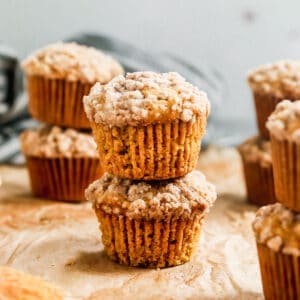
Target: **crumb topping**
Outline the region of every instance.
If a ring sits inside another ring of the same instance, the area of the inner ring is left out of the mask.
[[[285,207],[281,203],[277,203],[271,205],[265,206],[259,209],[256,215],[256,217],[253,223],[253,229],[255,233],[258,242],[264,244],[274,251],[278,252],[280,251],[285,254],[289,254],[297,256],[300,256],[300,213],[293,212],[293,211]]]
[[[300,141],[300,100],[294,101],[285,100],[277,104],[275,111],[271,114],[267,121],[266,125],[272,135],[275,135],[279,139],[290,139],[297,142]]]
[[[254,136],[238,146],[238,149],[241,154],[246,160],[255,162],[259,162],[263,166],[269,166],[272,164],[271,149],[270,142],[265,140],[264,140],[258,136]]]
[[[69,158],[74,157],[98,157],[98,155],[95,142],[91,134],[81,133],[73,129],[67,129],[65,130],[59,127],[55,126],[53,127],[43,127],[37,130],[25,130],[20,136],[21,149],[25,155],[41,157],[47,157],[51,158],[60,157],[65,157]]]
[[[85,111],[89,119],[95,122],[113,126],[124,126],[129,125],[133,126],[142,125],[147,125],[153,123],[163,123],[178,119],[188,122],[194,120],[196,116],[201,116],[207,118],[210,106],[206,94],[188,82],[181,76],[177,73],[173,72],[160,74],[152,72],[137,72],[133,73],[128,73],[125,77],[122,75],[116,77],[107,84],[103,85],[96,83],[91,90],[89,95],[83,98]]]
[[[300,61],[286,60],[282,60],[277,62],[263,65],[253,70],[248,73],[248,82],[253,91],[274,96],[280,98],[284,98],[297,99],[300,95]]]
[[[198,171],[193,171],[183,177],[173,180],[156,181],[148,182],[125,179],[105,173],[101,179],[95,181],[85,191],[86,199],[93,202],[95,207],[100,209],[110,214],[125,215],[130,218],[137,219],[163,219],[173,217],[190,218],[195,211],[206,214],[216,199],[216,193],[215,188],[211,183],[207,182],[205,176]]]
[[[22,65],[24,70],[28,75],[43,76],[54,79],[65,79],[71,81],[82,81],[80,82],[94,83],[98,81],[102,83],[106,83],[116,76],[124,73],[120,64],[111,57],[94,48],[81,45],[74,43],[59,43],[49,45],[44,48],[38,50],[27,58]]]

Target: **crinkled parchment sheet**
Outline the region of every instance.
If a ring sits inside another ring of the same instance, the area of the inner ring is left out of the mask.
[[[97,222],[90,204],[70,204],[47,201],[33,198],[30,193],[26,169],[1,166],[0,172],[3,182],[0,192],[0,265],[6,265],[33,274],[38,275],[60,287],[67,299],[263,299],[257,255],[251,225],[256,207],[245,204],[245,192],[239,156],[234,149],[221,149],[211,148],[200,155],[199,168],[206,174],[208,179],[217,185],[219,196],[206,221],[197,250],[190,262],[178,267],[156,270],[124,267],[110,261],[104,254]]]

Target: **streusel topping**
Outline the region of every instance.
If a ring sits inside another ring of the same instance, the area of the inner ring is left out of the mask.
[[[264,244],[274,251],[278,252],[279,250],[285,254],[291,254],[296,256],[300,256],[300,213],[297,213],[283,206],[282,204],[277,203],[262,207],[257,211],[256,217],[253,223],[253,230],[254,230],[257,242]]]
[[[54,127],[46,127],[36,130],[25,130],[20,136],[21,149],[25,155],[40,157],[56,158],[57,157],[65,157],[69,158],[74,157],[98,157],[96,146],[96,144],[91,134],[85,133],[81,133],[73,129],[68,129],[64,130],[56,126]]]
[[[300,142],[300,100],[294,101],[285,100],[277,104],[275,111],[271,114],[267,121],[266,125],[272,135],[275,135],[279,139],[290,139],[294,141]]]
[[[55,43],[38,50],[26,59],[22,64],[23,68],[27,75],[44,76],[53,79],[65,79],[71,81],[82,81],[80,82],[94,83],[98,81],[102,83],[106,83],[116,76],[124,73],[123,70],[119,63],[109,56],[94,48],[81,45],[74,43],[59,43]]]
[[[188,82],[181,76],[177,73],[173,72],[160,74],[152,72],[136,72],[134,73],[128,73],[125,77],[121,75],[116,77],[107,84],[103,85],[96,83],[91,90],[89,95],[84,97],[84,105],[86,113],[89,119],[95,122],[113,126],[123,126],[130,125],[134,126],[141,125],[147,125],[153,123],[163,123],[178,119],[188,122],[193,120],[197,115],[207,119],[209,112],[209,103],[206,94]]]
[[[268,166],[272,164],[271,151],[271,149],[270,142],[262,139],[258,136],[254,136],[238,146],[238,149],[241,154],[246,160],[254,162],[259,162],[263,166]]]
[[[279,98],[283,98],[298,99],[300,96],[300,61],[287,60],[284,60],[273,63],[270,63],[259,67],[253,70],[248,73],[248,82],[253,91],[274,96]]]
[[[215,188],[211,183],[207,182],[205,176],[198,171],[193,171],[183,177],[173,180],[156,181],[148,182],[125,179],[105,173],[101,179],[95,181],[85,191],[86,199],[93,202],[95,207],[100,209],[109,214],[125,215],[130,218],[137,219],[161,219],[173,217],[190,218],[195,211],[206,214],[216,199],[216,193]]]

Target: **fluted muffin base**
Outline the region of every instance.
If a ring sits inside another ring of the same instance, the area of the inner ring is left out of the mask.
[[[253,95],[255,104],[256,112],[257,124],[259,131],[260,135],[265,139],[269,139],[270,137],[269,131],[266,127],[266,123],[268,119],[268,118],[275,109],[277,104],[285,99],[286,98],[279,98],[271,95],[255,92]],[[289,100],[293,101],[293,98]]]
[[[100,209],[96,208],[96,214],[100,223],[100,229],[102,233],[102,239],[106,252],[111,259],[117,262],[125,265],[152,268],[161,268],[179,265],[189,261],[193,253],[198,242],[203,220],[203,215],[199,214],[194,214],[192,218],[184,220],[179,219],[157,220],[140,220],[131,219],[125,216],[106,213]]]
[[[85,188],[94,180],[102,175],[102,170],[100,164],[99,159],[95,158],[42,158],[30,156],[26,156],[26,163],[29,174],[32,192],[36,196],[54,200],[69,201],[85,201],[84,192]]]
[[[83,96],[88,94],[93,84],[76,81],[73,82],[61,79],[48,79],[41,76],[27,76],[27,85],[29,100],[29,111],[33,118],[46,123],[66,127],[70,127],[79,129],[90,128],[89,122],[84,111],[82,100]]]
[[[275,135],[271,135],[271,143],[272,153],[273,167],[274,177],[275,191],[278,201],[287,207],[296,211],[300,213],[300,145],[292,141],[285,139],[281,140],[277,139]]]
[[[274,203],[278,200],[276,200],[274,185],[273,169],[272,164],[264,165],[259,162],[261,161],[248,161],[242,154],[242,158],[244,173],[245,181],[247,193],[247,198],[250,203],[257,205],[265,205]]]
[[[154,180],[175,178],[185,175],[194,169],[196,165],[201,144],[201,137],[205,134],[206,119],[198,118],[193,122],[174,121],[170,123],[136,127],[131,126],[121,127],[114,126],[112,127],[106,126],[92,122],[93,135],[97,144],[101,162],[103,163],[103,168],[109,173],[125,178],[133,179]]]
[[[264,294],[266,300],[280,299],[283,300],[296,299],[300,299],[300,257],[298,256],[289,255],[278,252],[273,251],[263,244],[257,243],[257,247],[260,265],[261,274],[263,286]]]

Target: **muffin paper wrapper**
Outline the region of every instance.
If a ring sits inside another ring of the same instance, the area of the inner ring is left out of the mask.
[[[32,191],[35,196],[56,200],[69,201],[81,201],[85,200],[84,193],[85,188],[94,180],[100,177],[102,173],[99,161],[97,158],[40,158],[28,156],[26,158],[26,164],[28,169]]]
[[[264,138],[267,139],[270,137],[268,129],[266,128],[266,124],[267,120],[270,115],[275,109],[276,105],[283,100],[283,99],[276,97],[259,93],[254,93],[254,98],[256,113],[257,124],[259,131],[260,135]]]
[[[120,215],[108,214],[96,207],[96,212],[102,233],[102,240],[108,255],[112,260],[125,265],[153,268],[160,268],[174,266],[182,264],[190,260],[192,254],[198,242],[203,220],[203,215],[195,214],[192,219],[180,220],[182,219],[158,220],[136,220]]]
[[[245,158],[241,152],[243,165],[245,182],[246,186],[247,194],[247,198],[250,203],[261,206],[274,203],[278,200],[276,200],[274,185],[273,170],[272,164],[267,165],[263,165],[258,161],[250,161]]]
[[[94,137],[97,143],[101,162],[103,163],[103,169],[111,174],[126,178],[134,179],[153,180],[174,178],[182,176],[193,170],[196,166],[201,144],[201,137],[205,134],[206,119],[197,118],[195,122],[188,122],[176,121],[165,124],[157,124],[146,126],[135,127],[131,126],[121,127],[113,127],[105,126],[101,124],[91,123]]]
[[[48,79],[38,76],[27,76],[27,85],[29,100],[29,113],[36,119],[43,122],[65,127],[82,128],[90,128],[89,122],[84,111],[82,99],[84,95],[88,94],[92,85],[89,83],[73,82],[60,79]]]
[[[260,265],[264,294],[266,300],[283,299],[281,300],[300,299],[300,256],[287,255],[280,252],[276,252],[270,249],[266,246],[262,244],[257,243],[257,247]]]
[[[296,211],[300,213],[300,146],[296,143],[292,141],[286,140],[278,140],[275,136],[271,134],[271,143],[272,153],[273,167],[274,177],[275,191],[278,201],[287,207]]]

